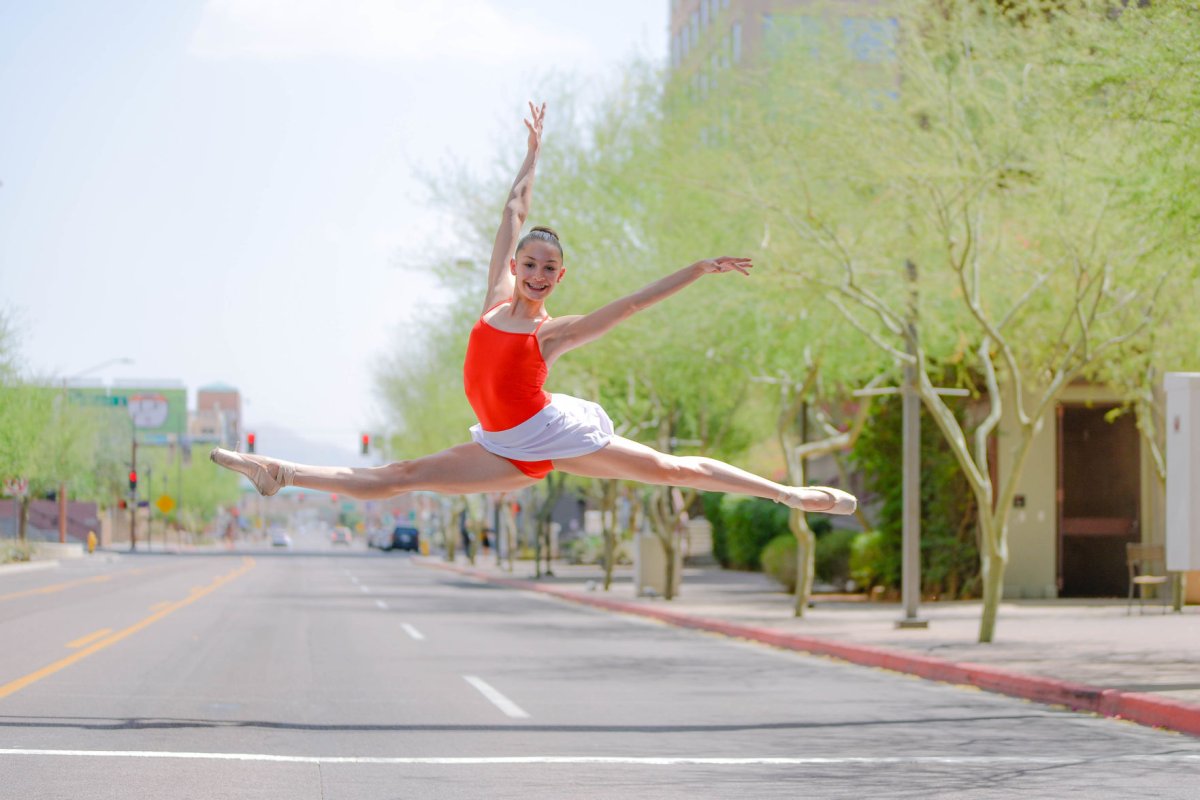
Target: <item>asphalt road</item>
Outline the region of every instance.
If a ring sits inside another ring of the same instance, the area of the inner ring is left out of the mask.
[[[0,576],[0,798],[353,798],[1040,797],[1196,798],[1200,788],[1200,743],[1197,739],[600,612],[419,567],[406,556],[359,550],[213,555],[100,555],[51,570]]]

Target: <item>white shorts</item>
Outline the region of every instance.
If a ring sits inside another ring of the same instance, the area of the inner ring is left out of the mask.
[[[611,420],[602,407],[593,402],[562,394],[551,394],[551,403],[529,419],[512,428],[501,431],[485,431],[478,423],[470,428],[472,439],[490,452],[505,458],[520,461],[538,461],[577,457],[600,450],[609,443],[614,434]]]

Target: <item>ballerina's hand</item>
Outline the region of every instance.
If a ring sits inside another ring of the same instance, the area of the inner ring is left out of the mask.
[[[531,150],[539,149],[542,135],[546,106],[544,102],[539,109],[531,102],[529,102],[529,107],[531,112],[532,122],[528,119],[523,120],[529,132],[528,147]]]
[[[745,275],[750,275],[749,270],[753,267],[752,260],[748,258],[725,256],[698,262],[705,273],[721,273],[733,271],[737,271]]]

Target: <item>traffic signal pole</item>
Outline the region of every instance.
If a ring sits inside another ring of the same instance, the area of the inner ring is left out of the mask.
[[[130,551],[136,551],[136,519],[137,507],[136,478],[131,480],[130,495],[131,495],[130,510]],[[136,457],[137,453],[136,430],[134,430],[132,444],[131,471],[131,476],[136,476]]]

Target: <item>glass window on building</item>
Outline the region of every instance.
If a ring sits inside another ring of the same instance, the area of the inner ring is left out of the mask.
[[[731,41],[731,55],[733,63],[740,63],[742,55],[742,25],[740,20],[732,23],[730,35]]]
[[[855,60],[868,63],[887,63],[894,62],[896,58],[895,48],[897,33],[897,22],[893,19],[844,18],[841,23],[843,39],[848,51]]]
[[[799,48],[807,48],[814,59],[820,56],[821,36],[826,28],[820,17],[806,15],[782,14],[780,15],[764,15],[763,47],[768,58],[779,58],[788,52],[792,52]]]
[[[700,9],[700,25],[703,30],[710,22],[710,9],[708,0],[701,0]]]
[[[690,18],[691,32],[691,36],[690,36],[693,46],[699,42],[700,34],[700,18],[699,11],[693,11]]]

